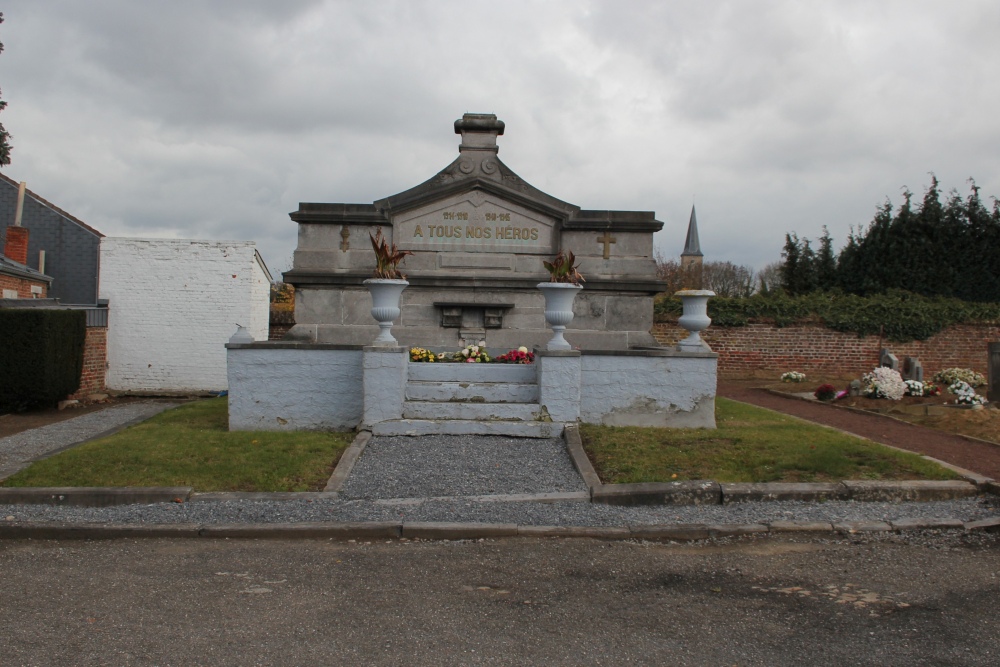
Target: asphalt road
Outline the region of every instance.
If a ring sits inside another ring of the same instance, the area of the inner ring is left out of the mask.
[[[525,665],[1000,665],[1000,536],[957,532],[818,539],[769,537],[685,544],[518,539],[460,542],[375,542],[218,540],[0,541],[0,665]]]

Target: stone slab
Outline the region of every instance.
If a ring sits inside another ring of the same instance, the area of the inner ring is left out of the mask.
[[[610,539],[628,539],[632,537],[630,529],[625,527],[587,526],[518,526],[518,536],[527,537],[550,537]]]
[[[996,495],[1000,495],[1000,482],[994,481],[984,485],[983,490],[989,493]]]
[[[401,419],[380,422],[372,426],[373,435],[384,436],[462,435],[496,435],[531,438],[550,438],[561,437],[565,425],[561,423],[534,421],[525,422],[505,421],[438,420]]]
[[[904,518],[896,520],[890,522],[894,530],[900,531],[909,530],[940,529],[960,529],[964,528],[964,522],[958,519],[938,518]]]
[[[722,483],[721,487],[723,504],[746,502],[799,500],[812,502],[845,498],[848,494],[846,487],[838,483]]]
[[[250,524],[235,524],[203,526],[199,532],[199,537],[228,538],[281,539],[307,538],[340,539],[344,540],[351,539],[400,538],[402,524],[397,522],[305,522],[300,523]]]
[[[1,522],[0,527],[0,539],[86,539],[90,540],[103,539],[138,538],[194,538],[199,537],[200,526],[196,524],[117,525],[113,524],[76,524],[60,522],[25,522],[17,523]]]
[[[659,505],[663,504],[686,505],[721,504],[721,487],[717,482],[704,480],[679,482],[601,485],[592,490],[592,502],[616,505]]]
[[[191,487],[22,487],[12,488],[0,488],[0,504],[43,504],[94,507],[102,507],[132,504],[145,504],[186,501],[193,491]]]
[[[728,537],[764,533],[768,532],[768,527],[763,524],[708,524],[707,527],[711,537]]]
[[[889,522],[877,521],[851,521],[849,522],[837,522],[833,524],[834,530],[845,533],[874,532],[882,532],[894,530]]]
[[[537,419],[541,411],[540,405],[531,403],[483,403],[449,402],[404,401],[402,415],[404,419],[475,420],[484,420],[533,421]]]
[[[834,529],[832,523],[822,522],[796,521],[777,521],[768,523],[770,532],[832,532]]]
[[[707,539],[711,536],[708,527],[702,524],[677,524],[673,525],[630,525],[631,536],[636,539],[655,540],[690,541]]]
[[[969,531],[1000,532],[1000,517],[994,517],[965,523],[965,529]]]
[[[923,480],[919,481],[846,481],[842,483],[849,489],[851,499],[856,501],[889,502],[946,500],[970,497],[977,495],[977,489],[974,484],[964,481],[942,481]]]
[[[534,383],[490,382],[438,382],[408,381],[406,387],[405,394],[406,400],[417,401],[465,402],[492,403],[537,403],[539,395],[538,385]]]
[[[449,540],[454,539],[473,539],[518,536],[518,526],[514,524],[466,523],[431,522],[403,522],[402,527],[402,537],[408,538]]]

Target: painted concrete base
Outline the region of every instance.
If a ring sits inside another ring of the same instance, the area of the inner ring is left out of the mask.
[[[552,351],[536,349],[536,362],[530,365],[440,363],[411,363],[405,347],[369,347],[281,342],[239,342],[234,339],[228,346],[231,430],[351,430],[361,427],[382,435],[493,434],[528,437],[552,437],[561,434],[563,425],[578,422],[618,426],[715,428],[716,354],[709,352],[681,352],[667,348],[609,351]]]

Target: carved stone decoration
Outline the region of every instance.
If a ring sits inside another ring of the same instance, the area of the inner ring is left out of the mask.
[[[610,235],[610,233],[606,230],[602,237],[597,237],[597,242],[603,244],[603,259],[610,259],[610,244],[616,244],[616,238]]]
[[[350,230],[348,225],[343,225],[339,235],[342,237],[342,242],[340,245],[340,249],[345,252],[349,250],[349,244]]]
[[[497,167],[496,163],[489,160],[482,161],[481,167],[482,171],[487,174],[492,174],[496,171]]]
[[[486,308],[484,311],[484,324],[485,328],[494,328],[498,329],[503,327],[503,319],[504,309],[500,308]]]
[[[462,160],[459,164],[459,168],[462,173],[466,174],[470,174],[474,170],[475,166],[473,162],[468,160]]]

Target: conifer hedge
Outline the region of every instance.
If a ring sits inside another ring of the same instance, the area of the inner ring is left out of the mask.
[[[47,407],[53,405],[78,389],[82,369],[86,327],[86,313],[81,310],[56,310],[31,308],[27,309],[0,309],[0,412],[17,411],[35,407]]]
[[[707,305],[713,326],[744,326],[751,320],[769,321],[780,327],[807,321],[820,321],[827,327],[836,331],[856,333],[859,337],[867,335],[884,335],[889,341],[902,342],[927,339],[951,325],[967,323],[1000,323],[1000,303],[970,302],[948,297],[927,297],[903,290],[891,289],[884,293],[862,296],[837,291],[817,291],[794,296],[781,291],[767,294],[759,293],[747,298],[712,298]],[[661,321],[682,314],[681,301],[675,297],[662,295],[655,302],[655,318]]]

